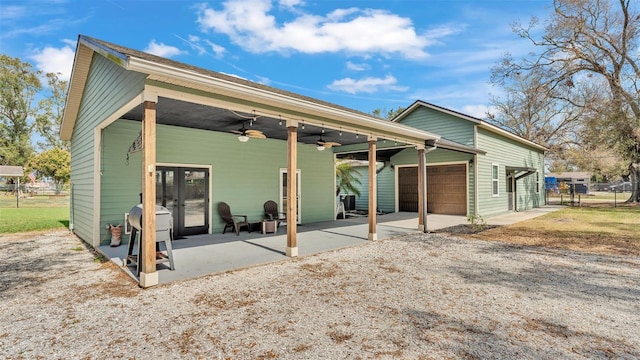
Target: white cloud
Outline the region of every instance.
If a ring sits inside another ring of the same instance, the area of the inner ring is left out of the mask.
[[[35,61],[35,65],[37,69],[42,71],[45,73],[59,73],[59,79],[67,81],[70,79],[75,54],[75,50],[69,45],[60,48],[50,47],[46,47],[42,49],[36,49],[30,58]],[[72,42],[69,40],[63,41],[68,44]]]
[[[350,94],[363,93],[372,93],[380,91],[405,91],[409,88],[396,85],[397,80],[393,75],[388,75],[384,78],[380,78],[368,77],[357,80],[350,78],[346,78],[334,81],[327,87],[334,91],[342,91]]]
[[[214,53],[216,57],[223,57],[226,52],[226,50],[224,47],[207,40],[204,41],[209,45],[209,46]]]
[[[185,53],[185,52],[180,50],[176,47],[168,45],[166,45],[162,42],[158,43],[153,39],[149,44],[143,51],[157,56],[168,58]]]
[[[4,6],[1,11],[0,14],[0,19],[5,20],[10,20],[22,18],[28,14],[28,10],[27,7],[21,6]]]
[[[268,77],[261,76],[257,75],[257,82],[264,85],[270,85],[271,81]]]
[[[281,6],[287,8],[293,8],[297,6],[303,5],[305,3],[301,0],[280,0],[278,1],[280,5]]]
[[[221,74],[222,74],[233,77],[243,80],[250,81],[247,78],[240,76],[236,74],[221,72]]]
[[[211,31],[227,35],[235,43],[249,51],[257,53],[272,52],[330,53],[343,52],[364,55],[375,53],[385,55],[398,54],[407,59],[417,60],[427,58],[426,46],[435,44],[439,38],[447,36],[456,31],[453,27],[441,27],[424,34],[417,34],[411,19],[397,15],[385,10],[351,8],[335,10],[325,16],[296,12],[292,20],[280,23],[272,13],[272,0],[229,0],[224,2],[221,9],[217,10],[204,3],[198,8],[197,21],[203,31]],[[296,1],[286,1],[287,4],[301,5]]]
[[[364,63],[358,64],[348,61],[347,64],[347,68],[350,70],[358,71],[362,71],[370,69],[370,67],[369,65]]]

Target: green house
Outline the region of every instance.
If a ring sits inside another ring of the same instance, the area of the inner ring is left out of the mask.
[[[156,204],[171,211],[175,237],[222,233],[225,225],[216,210],[220,202],[229,204],[233,212],[247,215],[250,221],[264,219],[263,204],[270,199],[277,202],[281,211],[287,213],[287,256],[297,256],[297,225],[336,219],[335,178],[336,154],[341,147],[358,146],[368,150],[371,175],[374,179],[378,146],[383,156],[387,139],[424,153],[428,145],[440,141],[439,135],[397,122],[392,122],[337,105],[149,54],[86,36],[79,35],[60,136],[71,143],[71,209],[70,228],[81,239],[95,247],[99,247],[107,224],[124,224],[126,215],[137,203],[142,205],[141,273],[140,282],[144,287],[158,284],[154,261]],[[377,239],[376,218],[374,210],[369,218],[367,239]],[[368,189],[370,210],[376,208],[376,188]]]
[[[483,120],[422,101],[417,101],[391,121],[440,135],[440,139],[426,153],[427,181],[427,213],[458,215],[479,215],[486,217],[538,207],[544,204],[544,155],[546,148],[508,132]],[[401,211],[418,212],[418,150],[388,143],[385,150],[379,150],[379,161],[377,181],[377,198],[378,210],[382,212],[396,212]],[[339,158],[362,159],[362,145],[341,147]],[[368,194],[364,191],[356,201],[356,208],[366,206]],[[361,176],[362,190],[368,185],[368,177]],[[358,173],[367,174],[358,167]]]

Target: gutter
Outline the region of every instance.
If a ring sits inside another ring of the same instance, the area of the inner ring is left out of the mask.
[[[275,93],[241,84],[234,83],[223,79],[219,79],[166,65],[138,58],[129,57],[124,69],[143,73],[166,77],[212,88],[219,89],[223,92],[239,94],[246,94],[262,101],[268,101],[286,109],[304,112],[313,112],[337,121],[343,121],[358,127],[370,127],[380,131],[384,131],[411,138],[410,144],[420,144],[425,140],[438,140],[440,136],[396,123],[355,114],[341,109],[337,109],[326,105],[314,103],[306,100]]]

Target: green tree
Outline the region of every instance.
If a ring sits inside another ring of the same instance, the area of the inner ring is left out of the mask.
[[[33,105],[36,95],[42,88],[39,78],[40,72],[34,70],[30,64],[3,54],[0,57],[0,165],[24,165],[32,155],[34,150],[30,140],[36,125],[35,119],[39,109]]]
[[[45,141],[37,144],[42,148],[53,148],[57,147],[70,151],[69,142],[61,140],[59,136],[65,104],[68,82],[59,79],[59,74],[47,73],[47,79],[49,95],[38,103],[42,112],[38,115],[36,123],[39,131]]]
[[[373,116],[386,119],[387,120],[391,120],[404,111],[406,109],[403,107],[397,107],[399,108],[389,110],[385,108],[383,109],[378,108],[373,110],[371,113]]]
[[[640,69],[639,50],[640,32],[640,16],[636,2],[628,0],[554,0],[552,13],[541,36],[537,36],[538,22],[534,17],[528,26],[514,25],[514,30],[519,36],[532,42],[540,51],[520,61],[515,61],[507,54],[493,76],[508,78],[533,71],[542,75],[541,81],[548,89],[557,90],[558,99],[577,108],[589,109],[593,113],[583,125],[593,128],[591,141],[595,141],[616,151],[627,164],[627,170],[634,187],[629,201],[640,202]],[[604,101],[581,103],[574,102],[579,92],[596,86],[598,96]]]
[[[337,165],[336,168],[337,185],[336,188],[336,196],[340,195],[341,191],[348,195],[350,193],[355,195],[360,196],[360,190],[356,187],[362,183],[357,176],[361,175],[359,171],[353,168],[349,162],[342,162]]]
[[[52,148],[39,154],[32,159],[29,164],[29,168],[37,171],[40,176],[48,177],[54,179],[57,191],[61,190],[62,186],[68,182],[70,178],[70,154],[67,150],[59,148]]]

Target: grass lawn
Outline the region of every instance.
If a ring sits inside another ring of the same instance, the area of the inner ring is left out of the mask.
[[[598,253],[640,256],[640,206],[626,204],[622,205],[618,204],[616,208],[604,205],[584,207],[570,207],[530,220],[521,222],[513,225],[489,229],[466,237],[490,240],[495,240],[524,245],[542,246]]]
[[[4,196],[0,195],[0,234],[5,233],[13,233],[54,229],[63,229],[68,227],[69,223],[69,197],[65,196],[58,197],[38,196],[30,198],[19,198],[19,208],[16,208],[16,198],[13,196]]]

